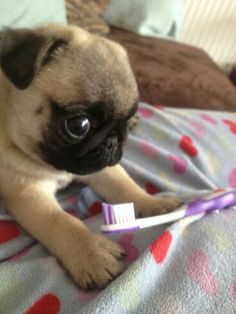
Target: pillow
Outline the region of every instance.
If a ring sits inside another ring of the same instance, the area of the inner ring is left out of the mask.
[[[30,27],[45,23],[53,22],[58,23],[66,23],[66,13],[64,0],[39,0],[35,1],[29,0],[22,0],[18,1],[14,0],[0,0],[0,28],[7,27]]]
[[[108,37],[120,43],[127,49],[134,72],[138,82],[141,100],[153,104],[162,104],[166,106],[175,107],[196,108],[210,110],[215,110],[236,111],[236,88],[228,78],[203,50],[187,45],[164,39],[143,37],[127,31],[111,28],[111,32]]]
[[[127,0],[111,0],[107,10],[103,16],[106,21],[111,25],[129,30],[142,35],[154,37],[159,37],[178,38],[181,28],[184,12],[184,0]]]

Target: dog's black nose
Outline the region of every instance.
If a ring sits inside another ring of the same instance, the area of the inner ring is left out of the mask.
[[[122,150],[119,144],[119,141],[118,134],[113,134],[108,137],[104,146],[103,154],[107,166],[113,166],[121,159],[122,155]]]

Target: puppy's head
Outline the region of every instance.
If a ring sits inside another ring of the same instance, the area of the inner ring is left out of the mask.
[[[5,105],[9,107],[7,118],[7,126],[12,142],[26,155],[40,162],[45,162],[60,170],[64,170],[78,174],[87,174],[115,164],[119,161],[122,155],[122,144],[125,138],[128,120],[136,112],[138,94],[135,80],[129,64],[127,54],[121,46],[104,38],[92,35],[76,27],[52,25],[31,30],[23,29],[3,31],[0,35],[0,65],[6,82],[5,87],[8,92],[8,99]]]

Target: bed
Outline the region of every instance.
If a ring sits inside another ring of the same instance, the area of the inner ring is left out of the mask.
[[[231,208],[207,215],[203,218],[196,216],[182,219],[176,223],[145,229],[141,231],[109,236],[124,247],[127,254],[125,261],[125,271],[104,290],[93,290],[86,292],[79,289],[53,256],[23,230],[13,221],[8,221],[8,214],[1,203],[0,218],[0,313],[8,314],[69,313],[164,313],[222,313],[233,314],[236,310],[236,246],[236,210]],[[166,196],[176,194],[186,200],[212,190],[219,190],[229,187],[236,188],[236,166],[235,162],[236,146],[236,115],[232,113],[168,108],[158,105],[152,107],[144,103],[140,103],[139,108],[140,122],[130,135],[126,145],[122,163],[133,178],[150,194]],[[63,208],[69,213],[84,219],[92,230],[99,232],[102,221],[101,208],[101,200],[88,187],[75,185],[58,195]]]
[[[93,290],[86,292],[77,287],[55,258],[11,219],[1,202],[0,211],[0,314],[28,314],[119,313],[160,313],[164,314],[221,313],[232,314],[236,312],[236,211],[232,208],[208,215],[203,218],[199,216],[185,218],[173,224],[150,228],[142,231],[110,236],[124,248],[127,254],[125,261],[125,271],[103,291]],[[236,89],[227,77],[212,61],[206,53],[196,48],[161,39],[143,38],[131,33],[112,28],[108,37],[122,43],[129,52],[131,62],[138,81],[141,99],[149,103],[139,103],[140,123],[130,134],[123,156],[122,163],[133,178],[150,194],[168,196],[176,193],[184,200],[215,190],[220,190],[230,187],[236,188],[236,114]],[[86,186],[74,185],[57,195],[65,211],[84,220],[93,231],[99,232],[102,221],[101,210],[101,200]],[[96,31],[103,29],[108,32],[108,26],[101,23]],[[68,12],[69,22],[76,10],[72,7],[74,11]],[[81,5],[80,1],[73,1],[73,5]],[[75,15],[72,20],[79,22]]]

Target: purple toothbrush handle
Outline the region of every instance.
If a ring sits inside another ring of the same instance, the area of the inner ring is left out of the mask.
[[[236,204],[236,192],[229,192],[222,195],[214,197],[213,199],[207,200],[201,199],[201,198],[196,200],[189,203],[187,209],[185,213],[185,216],[190,216],[201,213],[225,208],[231,206],[235,206]]]
[[[105,225],[106,224],[115,224],[115,219],[114,214],[112,209],[112,205],[107,203],[102,203],[102,208],[104,220]]]

